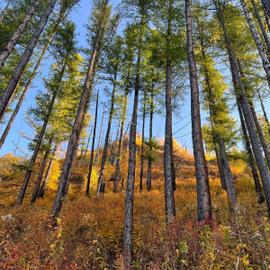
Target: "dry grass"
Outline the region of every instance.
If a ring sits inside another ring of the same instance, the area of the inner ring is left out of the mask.
[[[179,149],[177,176],[177,190],[175,194],[177,217],[176,222],[169,227],[165,224],[163,183],[161,158],[155,162],[153,174],[154,178],[152,191],[139,193],[138,188],[138,179],[136,183],[134,217],[134,269],[269,269],[270,257],[270,225],[266,215],[266,206],[256,204],[256,196],[251,179],[245,168],[239,169],[237,163],[233,169],[237,177],[237,188],[240,207],[240,213],[237,221],[228,209],[226,194],[220,187],[215,163],[210,161],[209,166],[215,225],[213,229],[205,228],[199,232],[196,219],[196,190],[192,157],[187,153],[183,154]],[[0,269],[122,269],[122,258],[124,198],[124,190],[114,195],[108,186],[106,193],[97,198],[93,196],[85,198],[83,188],[73,188],[64,203],[61,219],[58,220],[58,225],[53,224],[49,216],[54,196],[54,191],[48,189],[45,199],[39,199],[35,205],[29,205],[28,197],[22,206],[14,207],[14,196],[17,192],[19,179],[17,181],[0,184],[1,201],[0,216]],[[114,169],[108,165],[106,174],[109,176]]]

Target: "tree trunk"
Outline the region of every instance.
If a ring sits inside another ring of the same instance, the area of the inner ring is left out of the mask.
[[[172,152],[173,154],[172,137],[172,80],[171,76],[172,71],[170,50],[171,44],[170,39],[171,41],[171,30],[172,2],[173,1],[169,0],[167,6],[168,4],[167,11],[167,24],[166,47],[166,74],[165,97],[166,110],[165,131],[164,154],[163,166],[164,165],[165,190],[165,209],[166,219],[167,223],[171,223],[175,218],[176,213],[175,212],[174,189],[173,161]]]
[[[152,150],[153,130],[153,124],[154,106],[154,87],[153,84],[151,88],[150,99],[150,110],[149,129],[149,149],[150,155],[152,155]],[[148,191],[152,190],[151,189],[152,179],[152,156],[150,156],[148,158],[147,178],[146,182],[147,190]]]
[[[266,122],[269,135],[270,135],[270,122],[269,122],[267,114],[265,108],[262,98],[260,94],[260,92],[258,89],[257,92],[261,106],[263,113],[265,122]]]
[[[32,39],[25,50],[22,56],[20,61],[16,67],[13,73],[12,77],[9,81],[8,84],[3,93],[3,95],[0,100],[0,120],[2,120],[3,116],[12,96],[13,95],[21,77],[30,59],[42,33],[48,21],[49,17],[52,12],[57,1],[58,0],[51,0],[49,3],[47,8],[40,20],[37,29],[32,38]]]
[[[23,20],[16,30],[12,35],[9,40],[4,49],[0,54],[0,69],[5,63],[5,62],[9,56],[13,49],[16,45],[18,41],[22,35],[25,29],[38,8],[40,4],[41,0],[35,0],[30,6],[30,7],[25,16]]]
[[[95,116],[94,125],[92,141],[91,151],[89,165],[87,181],[86,192],[86,196],[89,196],[90,190],[90,184],[92,172],[94,158],[95,144],[96,130],[98,114],[99,100],[99,93],[97,93],[96,100]]]
[[[0,150],[3,145],[9,133],[14,121],[16,117],[25,98],[27,92],[31,86],[32,83],[35,77],[46,52],[52,40],[53,34],[52,34],[48,41],[42,50],[37,62],[32,72],[31,73],[30,77],[27,82],[22,93],[10,118],[2,135],[0,141]],[[58,27],[55,27],[55,31],[56,29]],[[59,22],[57,25],[58,26]]]
[[[240,104],[237,104],[242,130],[245,143],[245,147],[248,154],[248,159],[250,167],[252,172],[255,188],[256,191],[258,195],[258,203],[262,203],[265,200],[260,182],[259,174],[258,173],[256,163],[250,142],[244,118],[242,111],[239,105]]]
[[[251,0],[252,5],[253,7],[254,13],[256,17],[260,27],[262,33],[265,41],[265,43],[267,47],[268,57],[268,61],[269,59],[270,47],[270,41],[264,25],[259,11],[257,7],[257,5],[255,1],[256,0]]]
[[[97,167],[99,162],[99,158],[101,146],[103,131],[104,118],[105,114],[105,109],[103,109],[101,123],[99,135],[98,144],[98,148],[97,148],[95,157],[94,166]]]
[[[41,165],[40,165],[38,177],[32,194],[31,203],[34,203],[36,200],[38,196],[39,191],[43,176],[46,166],[49,155],[51,150],[52,138],[50,138],[49,143],[45,152]]]
[[[44,179],[42,183],[38,192],[38,196],[39,198],[43,198],[44,196],[46,183],[48,182],[52,166],[53,160],[54,157],[57,150],[57,146],[56,144],[52,152],[51,157],[49,160],[49,162],[45,175]]]
[[[267,54],[265,51],[264,45],[262,41],[254,23],[246,5],[245,0],[240,0],[241,2],[242,8],[248,24],[250,30],[257,47],[258,51],[262,61],[263,67],[265,71],[267,78],[267,80],[270,88],[270,65]]]
[[[252,102],[250,100],[250,107],[251,111],[254,121],[258,134],[258,135],[260,139],[261,145],[263,149],[265,158],[269,169],[270,169],[270,155],[268,147],[264,137],[263,131],[258,120],[256,112],[254,108],[254,106]]]
[[[221,6],[219,5],[218,1],[214,1],[217,11],[219,22],[224,34],[225,43],[229,57],[229,61],[230,63],[233,83],[236,97],[243,114],[249,135],[250,140],[252,145],[253,152],[256,160],[259,171],[263,185],[264,191],[266,198],[269,215],[270,215],[270,175],[262,153],[261,148],[260,142],[257,133],[256,128],[252,114],[247,96],[246,96],[244,87],[240,78],[240,74],[237,59],[235,56],[233,48],[228,37],[227,30],[225,24]]]
[[[214,130],[217,124],[216,122],[217,116],[215,112],[216,111],[214,106],[215,102],[213,98],[213,92],[209,75],[209,71],[206,64],[206,54],[203,42],[201,39],[202,53],[203,66],[205,81],[206,85],[208,89],[208,100],[210,116],[210,119],[212,127],[212,132],[213,140],[217,145],[218,148],[217,153],[219,154],[220,170],[221,168],[220,174],[224,181],[230,205],[233,210],[237,210],[237,201],[234,183],[233,175],[232,175],[227,156],[224,141],[220,134],[215,134]]]
[[[143,99],[144,97],[143,106],[143,115],[142,132],[141,146],[141,150],[140,159],[141,157],[140,164],[140,193],[143,189],[143,183],[144,165],[144,140],[145,126],[146,108],[146,91],[144,88],[144,94]]]
[[[121,164],[122,150],[124,134],[124,129],[126,117],[127,108],[128,102],[128,98],[129,86],[127,83],[125,94],[123,98],[124,98],[124,102],[122,111],[121,120],[120,133],[118,145],[117,156],[115,172],[115,178],[113,192],[117,192],[119,182],[121,175],[121,167],[120,169]],[[128,81],[130,78],[130,69],[129,67],[128,74]]]
[[[191,105],[192,127],[193,150],[194,156],[196,173],[197,189],[198,217],[199,225],[210,224],[211,226],[212,220],[212,209],[210,192],[208,174],[207,166],[203,147],[201,127],[200,110],[199,91],[196,64],[193,45],[193,32],[192,21],[191,4],[191,0],[185,0],[186,25],[187,31],[187,51],[188,57],[190,78],[191,96]]]
[[[143,29],[145,25],[144,16],[142,14],[140,25],[139,39],[138,46],[138,53],[136,67],[136,75],[134,85],[134,96],[132,117],[130,125],[129,146],[128,174],[127,176],[126,193],[125,200],[124,239],[123,253],[124,261],[124,269],[130,269],[132,261],[133,253],[133,217],[134,195],[134,187],[136,167],[136,147],[137,125],[138,106],[139,100],[140,81],[141,73],[141,59],[143,40]]]
[[[66,193],[68,184],[68,180],[72,166],[74,158],[82,127],[83,120],[86,113],[92,89],[92,85],[94,80],[95,70],[103,38],[106,19],[106,12],[108,4],[108,0],[104,0],[104,5],[101,12],[102,16],[98,25],[98,29],[93,45],[93,50],[90,59],[87,72],[86,78],[84,84],[78,109],[76,117],[68,144],[66,155],[61,174],[59,181],[58,191],[57,192],[52,211],[52,215],[54,218],[59,215],[62,207],[62,202]]]
[[[223,172],[221,161],[220,159],[220,155],[218,149],[217,143],[215,143],[215,153],[217,161],[218,168],[221,182],[221,185],[222,189],[226,190],[226,185],[225,176]]]
[[[30,178],[32,173],[33,167],[35,164],[37,156],[39,152],[42,141],[45,134],[46,130],[53,108],[59,89],[58,91],[54,91],[54,92],[48,107],[48,110],[44,119],[42,127],[40,132],[38,136],[37,142],[34,149],[30,162],[29,167],[26,172],[24,180],[19,194],[17,199],[17,203],[20,204],[22,203],[25,195],[26,190],[28,186]],[[59,85],[62,80],[63,75],[65,70],[65,66],[64,66],[61,72],[59,80]]]
[[[111,103],[110,107],[108,123],[105,139],[103,151],[102,156],[100,169],[98,181],[97,194],[96,194],[98,197],[103,188],[101,187],[105,187],[104,173],[107,157],[109,142],[110,135],[112,122],[114,109],[115,99],[116,85],[117,75],[117,71],[116,69],[114,77],[112,94],[111,99]]]
[[[270,4],[269,0],[261,0],[263,7],[268,17],[269,19],[270,17]]]
[[[85,149],[85,150],[82,154],[82,158],[85,159],[86,159],[87,153],[89,149],[90,143],[92,136],[93,132],[93,128],[92,128],[88,137],[87,143]]]

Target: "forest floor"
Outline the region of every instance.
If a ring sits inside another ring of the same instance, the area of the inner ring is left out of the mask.
[[[221,189],[215,162],[208,161],[213,208],[214,223],[212,229],[207,227],[199,231],[196,218],[196,192],[193,161],[192,156],[180,149],[176,155],[177,189],[175,193],[175,198],[177,217],[175,223],[167,227],[164,218],[163,168],[161,151],[158,159],[153,166],[153,186],[151,192],[144,191],[140,193],[138,189],[138,179],[136,179],[136,188],[134,204],[134,269],[266,269],[270,269],[270,225],[267,215],[265,203],[259,206],[252,180],[245,165],[241,162],[233,162],[232,170],[235,178],[240,209],[237,219],[228,208],[226,193]],[[20,178],[5,182],[0,182],[0,269],[116,269],[122,269],[122,254],[124,207],[124,189],[115,194],[111,191],[112,183],[108,184],[106,193],[97,198],[93,195],[86,197],[82,186],[78,187],[73,186],[64,202],[61,218],[57,220],[57,226],[50,220],[50,213],[55,193],[52,189],[47,190],[44,199],[40,199],[31,206],[27,197],[22,206],[15,206],[15,201],[22,179]],[[78,163],[73,171],[84,171],[84,166],[78,168]],[[28,190],[33,190],[31,185]]]

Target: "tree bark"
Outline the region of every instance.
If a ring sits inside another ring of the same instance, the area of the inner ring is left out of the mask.
[[[251,111],[254,121],[257,131],[261,144],[261,145],[263,149],[265,158],[269,169],[270,169],[270,155],[268,147],[264,137],[263,131],[258,120],[256,112],[252,101],[250,101],[250,107]]]
[[[51,157],[50,156],[49,162],[45,175],[44,179],[42,183],[38,192],[38,196],[39,198],[43,198],[44,196],[46,183],[48,182],[52,166],[53,160],[54,157],[57,150],[57,146],[56,144],[52,152]]]
[[[263,113],[265,122],[266,122],[269,135],[270,135],[270,122],[269,122],[267,114],[265,108],[262,98],[260,94],[260,92],[258,89],[257,92],[259,99],[260,103]]]
[[[153,149],[152,145],[153,135],[153,125],[154,107],[154,87],[153,84],[151,88],[150,99],[150,110],[149,129],[149,149],[150,155],[152,155],[152,151]],[[148,191],[152,190],[151,189],[152,179],[152,156],[150,156],[148,158],[147,178],[146,182],[147,190]]]
[[[102,190],[102,186],[105,186],[104,172],[106,163],[108,150],[109,142],[110,135],[112,122],[114,109],[115,99],[116,86],[117,74],[118,71],[116,70],[114,75],[113,86],[112,94],[111,99],[111,103],[110,107],[108,123],[105,139],[103,151],[102,156],[100,169],[98,181],[97,194],[95,195],[99,196],[99,195]]]
[[[265,200],[260,182],[259,174],[258,173],[256,163],[252,149],[250,141],[247,130],[246,125],[242,111],[238,103],[237,105],[242,129],[245,145],[246,150],[248,154],[248,159],[250,167],[252,172],[255,188],[256,191],[258,195],[258,203],[262,203]]]
[[[95,157],[94,166],[96,167],[98,166],[99,158],[99,157],[101,146],[102,137],[103,131],[104,118],[105,114],[105,109],[103,109],[101,123],[99,135],[98,144],[98,148],[97,148]]]
[[[198,218],[199,224],[202,225],[207,224],[211,225],[212,221],[212,209],[210,191],[209,183],[207,166],[203,147],[201,127],[200,110],[199,92],[196,63],[194,54],[193,39],[192,17],[191,8],[191,0],[185,0],[186,27],[187,29],[187,50],[189,66],[190,81],[191,93],[191,105],[192,127],[193,151],[194,155],[196,175],[197,187]]]
[[[244,87],[240,78],[241,78],[239,70],[238,62],[228,36],[222,11],[222,8],[219,4],[217,0],[214,0],[220,25],[224,34],[225,43],[229,58],[230,65],[231,69],[233,83],[236,97],[243,114],[249,135],[252,146],[253,151],[257,164],[263,185],[264,191],[266,198],[269,215],[270,215],[270,176],[269,171],[264,159],[261,149],[261,147],[256,128],[250,107],[248,99],[246,95]]]
[[[60,213],[62,207],[62,203],[67,190],[68,184],[68,180],[73,163],[74,157],[82,128],[82,124],[88,107],[88,105],[92,90],[92,86],[94,79],[95,71],[102,42],[103,38],[106,19],[106,12],[108,4],[108,0],[104,0],[104,5],[101,12],[102,15],[98,24],[98,30],[94,40],[92,53],[90,59],[81,97],[76,117],[68,144],[66,155],[61,174],[59,181],[58,191],[57,192],[52,211],[53,218],[56,218]]]
[[[3,116],[12,96],[13,95],[21,77],[30,59],[44,29],[48,21],[49,17],[52,12],[57,1],[58,0],[51,0],[49,3],[47,8],[45,12],[41,18],[39,22],[39,24],[32,38],[32,39],[25,50],[22,56],[20,61],[16,67],[13,73],[12,77],[9,81],[8,84],[3,93],[3,95],[0,99],[0,120],[2,120]]]
[[[167,223],[172,223],[176,215],[175,211],[174,190],[173,161],[172,152],[173,154],[172,137],[172,84],[171,71],[172,73],[171,61],[170,48],[171,44],[170,40],[171,38],[172,2],[173,1],[169,0],[167,6],[168,4],[167,11],[167,25],[166,48],[166,72],[165,95],[166,114],[165,127],[164,157],[163,162],[164,167],[165,189],[165,209],[166,219]]]
[[[9,40],[4,49],[0,54],[0,69],[4,65],[10,54],[16,45],[18,41],[19,40],[28,24],[31,20],[33,16],[38,8],[40,4],[41,0],[35,0],[30,6],[30,7],[25,16],[23,20],[16,30],[12,35]]]
[[[52,141],[53,138],[50,138],[49,143],[46,150],[42,161],[40,166],[39,171],[38,177],[32,194],[31,203],[34,203],[36,200],[38,196],[39,191],[43,176],[46,166],[49,155],[51,151],[51,147]]]
[[[136,147],[137,125],[138,106],[139,100],[140,81],[141,75],[141,61],[143,34],[143,28],[145,25],[145,21],[143,13],[142,15],[140,25],[139,39],[138,46],[138,53],[136,67],[136,75],[134,85],[134,93],[133,108],[132,117],[130,125],[129,146],[128,174],[127,178],[126,191],[125,201],[124,230],[124,244],[123,248],[124,266],[125,269],[130,269],[132,261],[133,255],[133,217],[134,195],[134,186],[136,166]]]
[[[127,83],[124,97],[124,101],[121,118],[121,123],[119,139],[118,145],[117,156],[115,172],[115,178],[113,192],[117,192],[119,182],[121,175],[121,164],[122,150],[124,134],[124,129],[126,118],[126,116],[128,101],[129,83]],[[130,78],[130,68],[129,66],[128,73],[128,82]]]
[[[221,182],[221,186],[225,191],[226,189],[226,185],[225,176],[223,172],[221,161],[220,159],[220,155],[218,149],[217,143],[215,141],[215,153],[217,161],[218,168]]]
[[[143,183],[144,165],[144,140],[145,126],[146,108],[146,91],[144,88],[144,94],[143,99],[144,97],[143,106],[143,114],[142,131],[141,148],[140,159],[141,157],[140,164],[140,193],[143,189]]]
[[[240,0],[241,2],[242,8],[245,16],[251,33],[255,42],[260,56],[262,61],[263,67],[265,71],[266,74],[269,87],[270,87],[270,65],[267,54],[265,51],[264,45],[262,41],[254,23],[246,5],[245,0]]]
[[[92,141],[91,151],[89,165],[87,180],[86,192],[86,196],[88,196],[90,192],[90,184],[92,172],[94,158],[95,144],[96,131],[97,123],[98,114],[99,100],[99,93],[97,93],[96,100],[95,116],[94,125]]]
[[[259,11],[257,7],[257,5],[255,1],[256,0],[251,0],[252,5],[253,7],[254,13],[256,17],[260,27],[262,33],[264,38],[265,43],[267,47],[268,57],[269,62],[270,60],[269,61],[270,46],[270,41],[264,25]]]

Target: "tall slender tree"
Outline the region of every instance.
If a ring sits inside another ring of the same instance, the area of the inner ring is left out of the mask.
[[[43,31],[56,4],[57,0],[51,0],[48,4],[48,6],[46,10],[40,19],[38,26],[22,56],[20,61],[14,70],[13,76],[12,77],[9,81],[7,86],[5,89],[3,94],[0,99],[0,120],[2,119],[6,109],[9,103],[23,73],[30,59]]]
[[[86,196],[88,196],[90,192],[90,184],[92,173],[93,166],[94,160],[95,143],[96,133],[97,122],[98,116],[99,98],[99,93],[97,93],[96,100],[95,116],[93,132],[92,143],[90,157],[88,172],[87,180],[86,191]]]
[[[88,105],[92,90],[92,86],[94,79],[96,67],[100,51],[101,50],[104,36],[110,15],[110,9],[108,6],[108,0],[103,1],[98,1],[94,9],[93,14],[94,27],[91,29],[94,31],[93,38],[92,53],[89,62],[85,80],[84,82],[83,89],[78,109],[76,117],[68,144],[65,159],[62,170],[61,175],[59,179],[59,184],[58,189],[54,203],[52,211],[52,216],[57,217],[60,213],[62,206],[62,202],[67,191],[68,180],[73,163],[75,153],[79,139],[83,121],[88,107]]]
[[[192,9],[192,4],[191,0],[186,0],[185,3],[186,25],[187,31],[187,51],[189,66],[190,81],[191,93],[191,106],[192,128],[193,151],[195,162],[197,189],[198,217],[199,223],[203,225],[212,223],[212,210],[210,190],[209,183],[207,166],[204,151],[202,139],[201,124],[200,112],[199,89],[198,83],[196,62],[194,52],[193,37],[192,14],[191,7]]]
[[[39,6],[41,2],[41,0],[36,0],[31,4],[29,9],[25,15],[23,20],[19,26],[16,30],[12,35],[6,45],[4,49],[0,54],[0,69],[5,63],[5,62],[9,56],[14,47],[16,46],[17,42],[20,38],[23,33],[24,29],[26,28],[32,17],[35,13]]]

